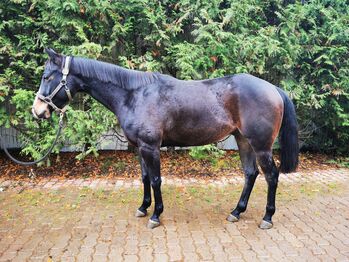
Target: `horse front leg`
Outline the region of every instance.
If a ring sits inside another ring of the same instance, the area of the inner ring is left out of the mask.
[[[142,157],[140,155],[140,161],[142,176],[143,188],[144,190],[143,201],[141,205],[137,210],[135,216],[138,217],[143,217],[147,215],[147,209],[151,204],[151,190],[150,179],[145,166],[145,162],[144,162]]]
[[[144,170],[148,177],[150,184],[153,189],[155,203],[154,210],[153,214],[149,220],[148,224],[148,228],[154,228],[160,225],[160,221],[159,217],[163,211],[163,204],[161,190],[160,162],[160,151],[159,147],[150,145],[148,144],[142,143],[139,146],[141,161],[143,163]],[[144,183],[145,191],[147,190],[150,194],[150,187],[148,188]]]

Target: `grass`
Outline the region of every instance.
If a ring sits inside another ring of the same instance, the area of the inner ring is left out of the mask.
[[[339,158],[327,160],[326,163],[333,164],[335,164],[341,167],[348,168],[349,168],[349,157],[339,157]]]

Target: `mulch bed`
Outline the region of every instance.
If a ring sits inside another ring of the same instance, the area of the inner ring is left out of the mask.
[[[50,177],[62,179],[69,178],[85,178],[89,177],[110,178],[140,178],[140,168],[137,154],[126,151],[100,151],[98,158],[90,155],[82,160],[77,160],[75,157],[78,153],[62,153],[50,158],[50,166],[44,165],[40,166],[28,167],[18,165],[9,160],[4,154],[0,154],[0,177],[8,179],[38,179],[46,177]],[[162,175],[175,177],[186,178],[195,177],[193,178],[210,179],[225,176],[242,175],[240,164],[239,156],[237,151],[227,151],[223,157],[215,160],[195,160],[184,150],[171,152],[167,151],[161,151],[161,169]],[[333,162],[331,157],[320,154],[314,154],[304,153],[300,155],[300,165],[298,170],[301,171],[334,168],[339,166]],[[278,165],[278,157],[275,153],[276,161]]]

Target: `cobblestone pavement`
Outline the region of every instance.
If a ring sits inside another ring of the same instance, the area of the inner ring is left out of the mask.
[[[274,217],[274,228],[264,231],[257,227],[264,213],[266,198],[266,183],[261,175],[258,179],[247,210],[237,223],[226,222],[225,218],[236,204],[242,189],[243,176],[231,176],[214,180],[164,178],[163,194],[165,210],[161,217],[162,226],[152,230],[146,228],[147,218],[136,218],[133,214],[140,203],[142,196],[140,180],[106,179],[75,179],[62,180],[49,178],[31,181],[0,180],[0,261],[186,261],[349,261],[349,169],[343,169],[281,175],[277,198],[277,211]]]

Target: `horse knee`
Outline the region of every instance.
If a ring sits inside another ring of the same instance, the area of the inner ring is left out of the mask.
[[[244,170],[245,178],[247,184],[254,184],[255,181],[259,173],[259,171],[257,170]]]
[[[142,180],[143,184],[149,184],[150,183],[149,176],[147,175],[142,175]]]
[[[151,181],[151,185],[154,190],[159,189],[161,186],[162,181],[161,177],[154,177]]]

